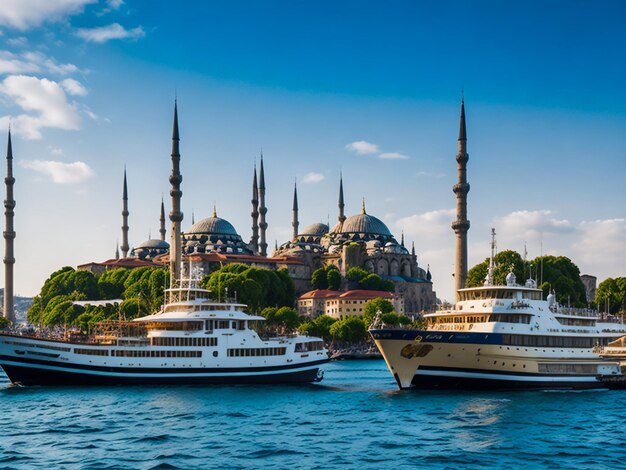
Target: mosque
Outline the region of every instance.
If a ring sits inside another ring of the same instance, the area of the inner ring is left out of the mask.
[[[266,191],[264,161],[261,155],[259,174],[255,164],[252,185],[251,238],[247,243],[229,221],[218,216],[215,207],[211,216],[192,223],[180,236],[181,252],[185,260],[191,260],[207,274],[228,263],[239,263],[271,269],[287,269],[295,284],[298,296],[311,290],[312,275],[315,270],[333,264],[339,269],[343,279],[342,287],[347,287],[346,274],[351,267],[360,267],[394,283],[394,296],[402,301],[405,313],[416,313],[435,308],[437,300],[429,270],[418,265],[414,243],[410,251],[406,248],[403,234],[399,242],[381,219],[367,213],[364,199],[360,213],[346,217],[344,211],[343,174],[339,180],[338,219],[332,228],[323,223],[314,223],[300,230],[297,189],[294,185],[292,217],[292,239],[276,246],[272,254],[268,257]],[[117,248],[115,258],[101,263],[87,263],[77,268],[98,272],[116,267],[129,267],[169,264],[170,245],[165,239],[165,210],[163,200],[161,204],[159,239],[148,239],[131,249],[128,240],[128,190],[125,170],[123,187],[122,234],[121,257]],[[180,158],[177,147],[179,143],[177,109],[175,104],[172,157]],[[186,268],[183,264],[183,276]]]

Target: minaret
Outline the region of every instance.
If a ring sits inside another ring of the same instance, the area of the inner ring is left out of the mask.
[[[268,225],[266,222],[266,217],[267,209],[265,205],[265,184],[264,171],[263,156],[261,153],[259,184],[259,209],[260,219],[259,223],[260,233],[260,238],[259,247],[260,255],[266,257],[267,255],[267,251],[266,232]]]
[[[415,245],[414,241],[413,240],[412,245],[411,254],[412,256],[416,256]]]
[[[6,197],[4,202],[5,210],[5,229],[4,233],[5,245],[5,254],[4,258],[5,272],[4,300],[3,307],[4,317],[12,323],[15,321],[14,309],[14,301],[13,296],[14,292],[13,277],[13,270],[15,261],[14,254],[14,240],[16,236],[14,229],[14,214],[15,202],[13,194],[13,186],[15,182],[13,175],[13,163],[11,133],[9,127],[7,150],[7,171],[5,179],[6,191]]]
[[[469,157],[467,151],[466,123],[465,118],[464,99],[461,103],[460,128],[458,142],[458,151],[456,158],[458,165],[458,183],[453,186],[453,191],[456,196],[456,220],[451,224],[456,236],[455,290],[456,291],[465,287],[468,269],[467,238],[467,233],[470,227],[470,223],[467,217],[467,195],[471,187],[467,182],[467,164]]]
[[[293,226],[293,239],[295,240],[298,234],[299,221],[298,220],[298,208],[297,189],[297,185],[298,184],[294,183],[293,209],[292,228]]]
[[[181,211],[181,202],[182,192],[179,187],[182,181],[182,176],[180,171],[179,135],[177,109],[177,100],[175,100],[171,159],[172,157],[172,173],[169,179],[171,186],[170,194],[172,199],[172,209],[169,216],[172,223],[170,249],[170,286],[173,287],[177,286],[177,282],[180,278],[181,262],[182,258],[181,251],[181,223],[183,219],[183,214]]]
[[[163,197],[162,198],[160,212],[160,231],[159,229],[160,235],[160,240],[165,241],[166,230],[165,227],[165,211]]]
[[[256,162],[254,168],[253,180],[252,197],[252,210],[251,214],[252,218],[252,233],[251,242],[252,248],[254,253],[258,253],[259,248],[258,244],[259,240],[259,233],[258,220],[259,214],[258,207],[259,203],[258,198],[258,186],[257,179]]]
[[[342,178],[342,173],[340,173],[340,177],[339,198],[338,202],[339,212],[338,220],[341,225],[346,219],[346,217],[344,213],[344,206],[345,208],[344,199],[343,185]]]
[[[129,228],[128,223],[128,218],[129,214],[128,207],[128,198],[127,183],[126,168],[124,168],[123,193],[123,207],[122,214],[123,218],[122,233],[122,243],[121,248],[123,257],[126,258],[129,250],[128,235]]]
[[[119,248],[119,242],[116,242],[116,246],[115,255],[114,257],[117,261],[120,257]]]

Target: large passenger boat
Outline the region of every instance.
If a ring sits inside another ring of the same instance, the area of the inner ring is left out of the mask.
[[[626,334],[626,326],[612,321],[589,309],[570,308],[558,304],[552,292],[544,301],[542,290],[537,288],[535,281],[530,279],[523,285],[518,285],[512,272],[506,277],[506,285],[492,285],[493,263],[483,287],[459,289],[455,308],[424,315],[428,323],[424,330],[387,328],[374,324],[370,331],[400,389],[413,388],[440,389],[587,389],[607,387],[607,377],[622,377],[619,361],[601,355],[607,345]]]
[[[169,302],[157,313],[139,318],[131,322],[115,321],[101,323],[95,335],[85,338],[51,338],[22,334],[0,333],[0,365],[13,383],[27,385],[116,384],[246,384],[305,383],[320,381],[324,375],[320,367],[330,359],[321,339],[292,334],[262,339],[254,327],[265,318],[248,314],[244,311],[245,305],[234,302],[218,302],[209,300],[209,291],[199,288],[195,280],[181,280],[178,287],[166,291]]]

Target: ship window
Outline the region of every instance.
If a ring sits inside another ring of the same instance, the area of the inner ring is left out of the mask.
[[[88,355],[103,356],[107,356],[109,355],[109,351],[105,349],[91,349],[75,348],[74,350],[75,354]]]
[[[227,320],[216,320],[215,323],[215,328],[218,329],[228,329],[230,325],[230,322]]]

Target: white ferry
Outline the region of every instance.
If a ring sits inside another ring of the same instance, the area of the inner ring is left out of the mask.
[[[264,317],[250,315],[242,310],[247,306],[234,302],[216,302],[209,299],[208,291],[199,287],[194,280],[181,280],[178,288],[168,289],[166,293],[170,300],[158,313],[138,318],[132,322],[103,322],[97,334],[82,340],[46,338],[0,332],[0,365],[13,383],[22,385],[161,384],[265,384],[318,382],[324,377],[320,366],[329,361],[329,356],[321,339],[295,335],[288,335],[262,339],[254,328],[256,323],[264,321]]]
[[[543,293],[531,278],[524,286],[516,284],[515,275],[511,272],[507,277],[505,286],[492,285],[492,265],[483,287],[465,288],[458,291],[459,299],[453,309],[424,315],[428,323],[426,329],[396,329],[373,326],[370,331],[400,389],[413,388],[440,389],[587,389],[607,387],[607,378],[623,381],[619,361],[601,357],[604,346],[626,334],[626,326],[600,317],[597,312],[587,309],[575,309],[559,305],[552,293],[543,301]]]

